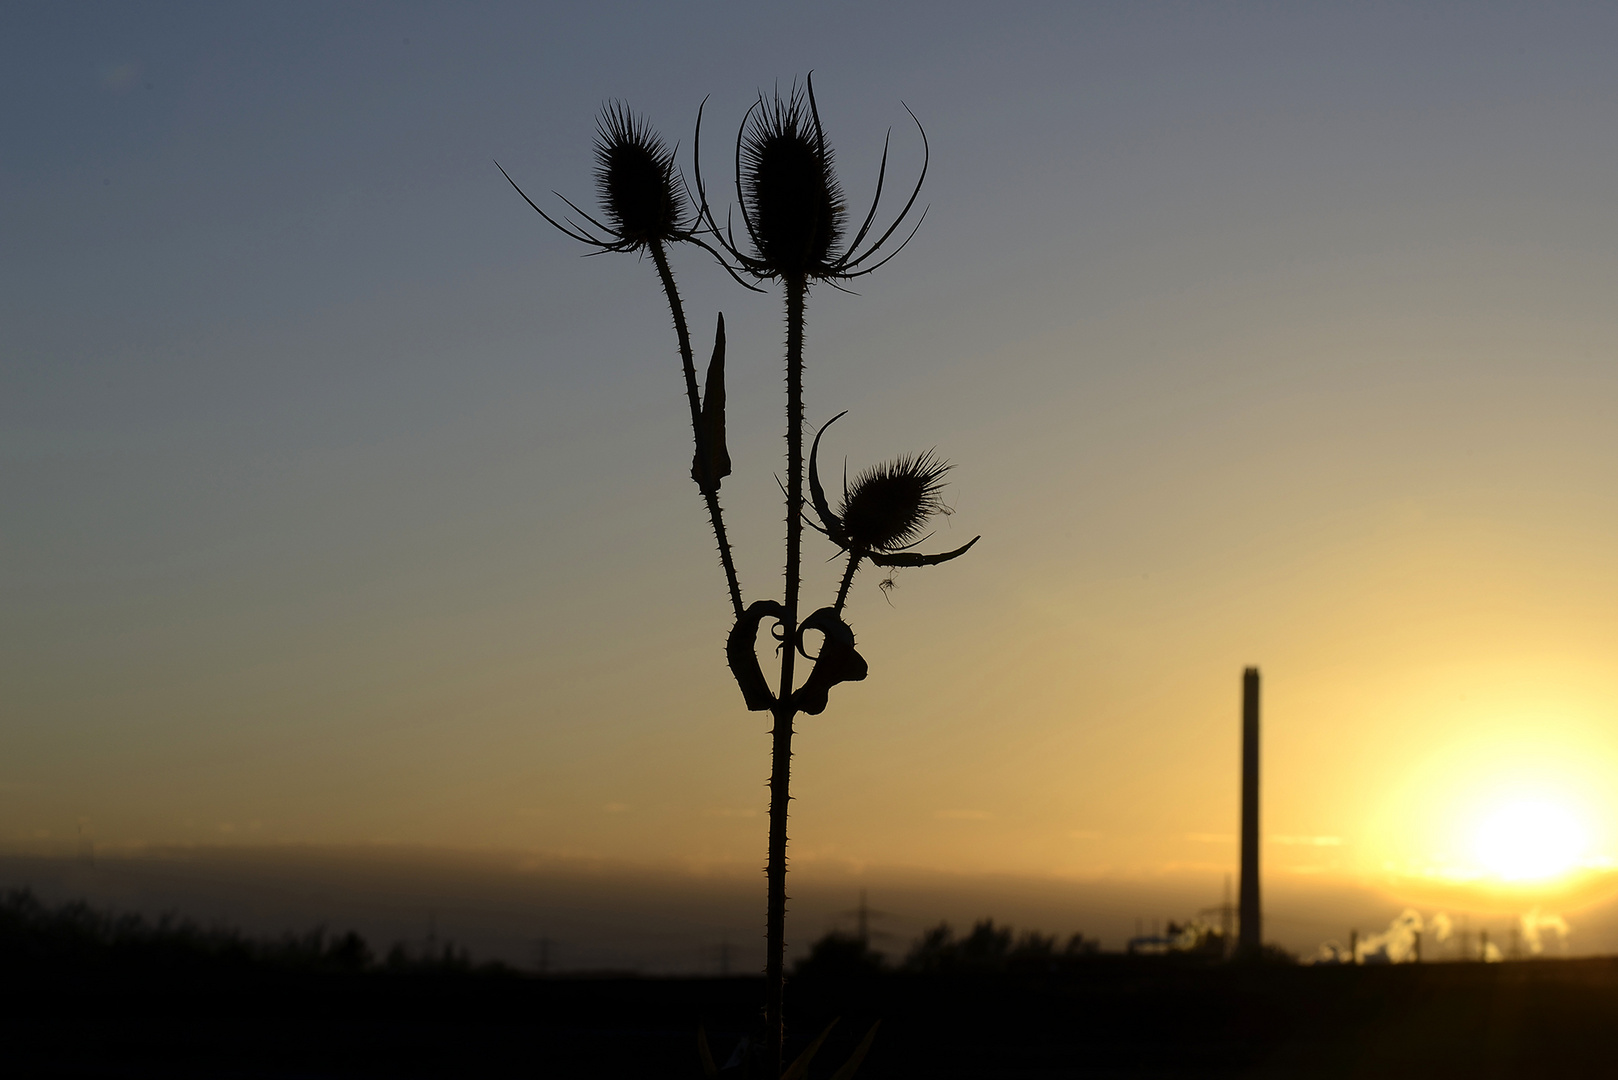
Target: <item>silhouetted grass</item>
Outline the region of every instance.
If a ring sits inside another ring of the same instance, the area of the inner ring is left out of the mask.
[[[270,939],[254,938],[233,927],[206,926],[172,913],[151,920],[137,914],[115,914],[95,909],[82,901],[50,906],[24,888],[0,895],[0,962],[9,970],[62,970],[127,969],[172,973],[264,970],[290,972],[355,973],[370,971],[407,972],[458,972],[504,970],[500,964],[475,966],[468,952],[448,942],[428,950],[413,950],[402,943],[394,945],[381,963],[367,941],[353,930],[335,934],[323,927]]]
[[[1099,942],[1073,933],[1065,942],[1037,931],[1014,932],[1013,928],[985,919],[976,923],[968,934],[958,938],[948,923],[939,923],[917,938],[900,964],[894,965],[856,934],[834,930],[820,938],[794,967],[795,977],[813,979],[850,979],[894,973],[917,975],[964,974],[1047,974],[1065,971],[1099,957]]]
[[[761,1038],[763,978],[540,978],[471,963],[461,949],[358,965],[349,936],[313,932],[266,941],[172,917],[156,920],[105,914],[82,904],[47,906],[25,892],[0,897],[0,1034],[8,1076],[697,1077],[702,1074],[694,1036],[703,1025],[721,1080],[738,1074],[723,1068],[743,1039]],[[942,959],[928,970],[893,967],[862,978],[820,978],[808,970],[789,981],[787,1051],[795,1057],[839,1017],[807,1080],[824,1080],[852,1056],[877,1019],[883,1023],[860,1075],[865,1078],[1285,1077],[1596,1076],[1610,1073],[1607,1033],[1618,1014],[1618,961],[1607,959],[1510,963],[1363,966],[1237,965],[1072,950],[1046,935],[1018,934],[987,920],[963,935],[923,934],[921,954]],[[858,938],[833,941],[859,955]]]

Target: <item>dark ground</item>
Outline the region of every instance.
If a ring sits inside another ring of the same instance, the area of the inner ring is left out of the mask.
[[[1618,960],[1322,968],[1281,966],[1247,969],[1101,956],[1061,975],[893,975],[849,981],[796,981],[789,992],[793,1043],[800,1046],[833,1016],[843,1017],[811,1075],[828,1077],[875,1018],[883,1023],[861,1077],[1493,1077],[1618,1076]],[[695,1032],[703,1022],[721,1065],[752,1022],[763,993],[760,979],[543,978],[477,971],[301,971],[222,966],[172,969],[100,963],[88,966],[8,964],[0,983],[5,1075],[95,1077],[700,1077]]]

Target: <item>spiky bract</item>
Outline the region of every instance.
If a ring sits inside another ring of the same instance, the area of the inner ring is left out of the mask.
[[[632,113],[624,102],[610,102],[596,120],[595,171],[602,220],[592,216],[564,196],[557,195],[587,226],[568,218],[560,222],[538,206],[496,161],[497,167],[520,196],[550,224],[573,239],[604,251],[655,251],[675,242],[690,242],[713,250],[696,235],[704,230],[687,194],[684,182],[675,166],[674,154],[645,119]]]
[[[920,539],[929,519],[945,507],[942,500],[943,478],[952,466],[929,451],[918,455],[901,457],[892,462],[877,465],[859,474],[846,489],[838,514],[844,535],[853,550],[878,554],[899,551]]]
[[[864,558],[881,567],[930,566],[953,560],[972,548],[980,536],[952,551],[935,554],[922,554],[909,550],[925,539],[919,535],[933,514],[949,512],[942,501],[943,476],[953,467],[930,451],[871,468],[859,475],[851,486],[845,481],[844,496],[839,511],[832,511],[819,476],[818,447],[828,427],[846,413],[837,414],[818,431],[809,456],[808,475],[812,505],[821,523],[814,526],[848,554],[849,562],[834,610],[840,612],[856,569]]]
[[[904,248],[921,224],[920,220],[895,250],[883,253],[884,246],[907,219],[924,182],[930,157],[926,134],[917,121],[924,152],[922,168],[908,200],[886,230],[875,236],[873,226],[885,182],[888,146],[885,142],[871,209],[846,241],[847,212],[819,117],[811,75],[783,99],[778,91],[767,101],[762,95],[749,111],[737,133],[735,179],[743,224],[751,244],[738,244],[731,221],[719,224],[708,201],[700,160],[702,109],[698,114],[694,161],[698,216],[714,246],[708,248],[739,282],[743,273],[757,280],[824,281],[835,284],[873,272]]]
[[[764,277],[820,277],[830,274],[843,233],[845,208],[823,132],[808,93],[795,87],[787,98],[759,99],[743,127],[739,153],[743,215],[756,249],[753,259]]]
[[[654,241],[672,242],[684,237],[691,229],[685,217],[686,200],[672,152],[644,118],[635,116],[622,101],[607,104],[597,122],[595,175],[603,214],[612,231],[626,247],[637,248]]]

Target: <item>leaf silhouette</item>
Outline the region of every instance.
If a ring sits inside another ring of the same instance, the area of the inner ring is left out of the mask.
[[[724,318],[722,312],[718,317],[714,348],[706,376],[704,395],[701,409],[699,443],[693,459],[692,477],[705,492],[717,491],[723,478],[731,473],[732,465],[727,448],[725,426],[725,366],[726,344]]]
[[[823,634],[824,641],[809,678],[793,696],[793,706],[809,715],[819,715],[827,706],[829,690],[843,681],[861,681],[868,676],[868,664],[856,650],[853,631],[832,607],[824,607],[811,614],[798,630],[797,647],[802,654],[802,636],[805,631],[818,630]]]
[[[785,620],[786,610],[776,601],[758,600],[749,606],[734,626],[727,640],[726,651],[727,661],[742,693],[748,711],[767,711],[777,703],[758,662],[755,646],[759,624],[766,618]]]

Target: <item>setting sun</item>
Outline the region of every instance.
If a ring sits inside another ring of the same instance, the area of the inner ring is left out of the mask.
[[[1478,827],[1474,843],[1474,853],[1484,869],[1502,881],[1513,882],[1542,881],[1568,872],[1577,866],[1586,848],[1586,835],[1581,823],[1566,807],[1550,801],[1522,800],[1502,805],[1489,814]]]

